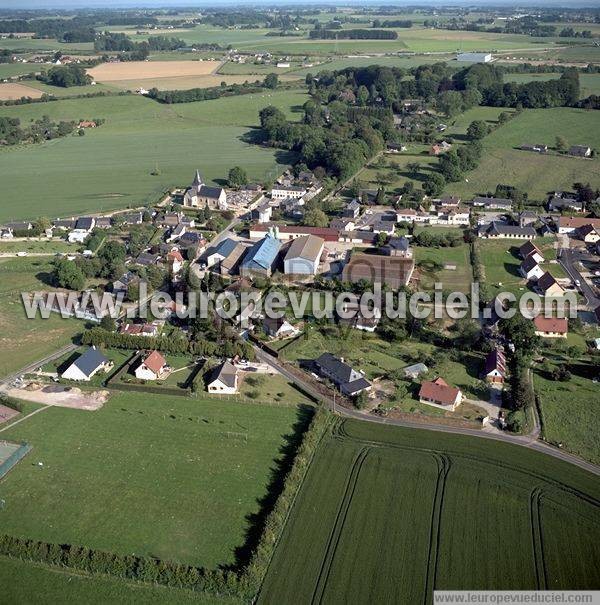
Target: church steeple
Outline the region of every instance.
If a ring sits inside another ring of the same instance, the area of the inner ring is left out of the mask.
[[[196,172],[193,182],[191,186],[197,189],[202,185],[204,184],[201,176],[198,169]]]

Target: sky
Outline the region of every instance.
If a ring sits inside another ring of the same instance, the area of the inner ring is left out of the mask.
[[[0,0],[0,9],[32,9],[99,8],[146,7],[150,8],[165,7],[209,7],[242,5],[249,6],[281,6],[317,4],[359,5],[380,4],[401,6],[430,5],[436,6],[449,5],[487,6],[514,5],[523,8],[539,6],[551,6],[586,7],[600,6],[600,0],[536,0],[532,1],[506,0],[409,0],[405,1],[359,0],[300,0],[266,0],[261,1],[251,0]]]

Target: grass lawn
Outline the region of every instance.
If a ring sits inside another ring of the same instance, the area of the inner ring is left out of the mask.
[[[94,577],[83,574],[76,574],[60,569],[8,558],[0,557],[0,582],[6,602],[17,603],[36,603],[40,605],[49,605],[58,603],[73,602],[85,603],[91,605],[102,605],[109,603],[120,605],[164,604],[169,605],[236,605],[240,602],[234,599],[211,597],[184,590],[131,582],[105,577]]]
[[[522,151],[516,148],[524,143],[538,142],[554,146],[556,136],[563,136],[569,144],[585,144],[595,147],[600,147],[600,116],[595,112],[570,108],[526,110],[484,139],[484,153],[479,167],[467,175],[467,181],[447,185],[446,192],[461,196],[465,199],[494,190],[499,183],[513,185],[527,192],[531,200],[543,200],[551,190],[569,190],[574,182],[590,182],[592,187],[600,187],[600,159],[583,160],[566,156],[559,156],[551,152],[545,155]]]
[[[0,376],[3,376],[53,352],[60,347],[70,343],[75,335],[82,331],[83,325],[80,321],[73,319],[62,319],[59,314],[53,312],[48,320],[38,318],[31,320],[26,317],[20,293],[47,289],[51,266],[48,260],[18,259],[0,259]]]
[[[252,405],[201,399],[172,398],[147,394],[114,394],[100,411],[90,412],[61,408],[50,408],[2,433],[7,440],[25,440],[33,445],[32,456],[16,467],[2,482],[2,497],[7,501],[2,513],[3,532],[53,542],[73,543],[121,553],[137,553],[209,567],[234,563],[236,547],[242,546],[248,529],[248,515],[258,512],[257,500],[265,495],[279,450],[294,432],[294,425],[306,416],[305,408]],[[36,461],[44,461],[43,469],[35,465]]]
[[[258,124],[258,111],[266,105],[273,104],[285,110],[289,116],[294,116],[306,99],[304,93],[297,91],[278,91],[188,104],[162,105],[149,99],[134,95],[62,100],[56,102],[8,107],[3,108],[3,115],[20,118],[23,123],[46,114],[53,120],[71,120],[103,118],[107,121],[101,128],[88,131],[84,137],[72,136],[35,145],[13,147],[0,150],[0,181],[2,185],[0,220],[35,218],[42,214],[52,217],[90,211],[98,212],[156,201],[167,187],[188,185],[196,169],[200,169],[205,179],[223,182],[231,165],[243,165],[251,180],[260,180],[278,175],[289,157],[278,150],[262,148],[242,140]],[[40,198],[38,185],[44,182],[44,195]],[[157,167],[160,174],[150,175]]]
[[[470,260],[469,246],[466,244],[457,247],[437,248],[414,247],[414,255],[421,278],[420,288],[427,290],[432,290],[435,283],[442,283],[444,291],[457,291],[469,293],[472,280],[472,271]],[[444,265],[455,265],[456,269],[445,269]],[[461,229],[453,229],[452,233],[461,234]],[[427,229],[433,230],[435,228],[431,227]]]
[[[459,436],[347,420],[339,421],[331,436],[322,441],[290,516],[259,596],[258,603],[357,602],[412,604],[431,602],[434,589],[542,589],[595,588],[600,580],[600,528],[597,522],[600,490],[596,477],[561,461],[513,445]],[[490,527],[502,525],[503,531],[490,531]]]
[[[35,254],[44,254],[73,253],[78,252],[81,248],[81,244],[71,243],[64,240],[43,240],[7,241],[2,240],[0,243],[0,253],[13,253],[24,252]]]
[[[596,463],[600,463],[600,447],[598,441],[598,435],[600,431],[600,414],[598,394],[598,384],[593,382],[592,378],[599,378],[593,371],[590,365],[561,357],[554,359],[556,364],[566,364],[572,373],[572,379],[564,383],[554,380],[551,375],[540,368],[535,372],[534,379],[535,389],[539,397],[543,434],[545,439],[555,444],[561,443],[565,449]],[[582,346],[580,338],[578,342],[570,341],[570,345]]]

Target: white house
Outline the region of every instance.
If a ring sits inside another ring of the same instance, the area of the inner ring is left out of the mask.
[[[95,226],[95,218],[91,217],[84,217],[77,219],[75,226],[73,230],[69,232],[68,237],[68,241],[71,243],[83,243],[87,237],[88,237]]]
[[[238,387],[239,379],[237,369],[233,364],[228,361],[225,361],[213,369],[207,381],[207,389],[209,393],[218,394],[236,394],[238,391]]]
[[[271,196],[273,200],[284,200],[290,198],[298,199],[304,196],[307,192],[306,188],[301,186],[290,186],[274,185],[271,191]]]
[[[170,373],[170,368],[162,355],[158,351],[154,350],[144,356],[139,366],[136,368],[135,373],[136,378],[143,380],[157,380],[165,377]]]
[[[108,371],[114,364],[104,356],[95,346],[91,346],[90,348],[76,359],[62,374],[62,378],[69,380],[82,381],[90,381],[95,374],[101,371]]]
[[[536,261],[533,254],[525,259],[521,264],[519,270],[522,276],[528,280],[539,280],[545,272]]]

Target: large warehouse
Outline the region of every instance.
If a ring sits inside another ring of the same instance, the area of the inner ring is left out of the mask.
[[[460,62],[481,63],[486,63],[492,61],[492,57],[491,53],[461,53],[457,55],[456,60]]]

